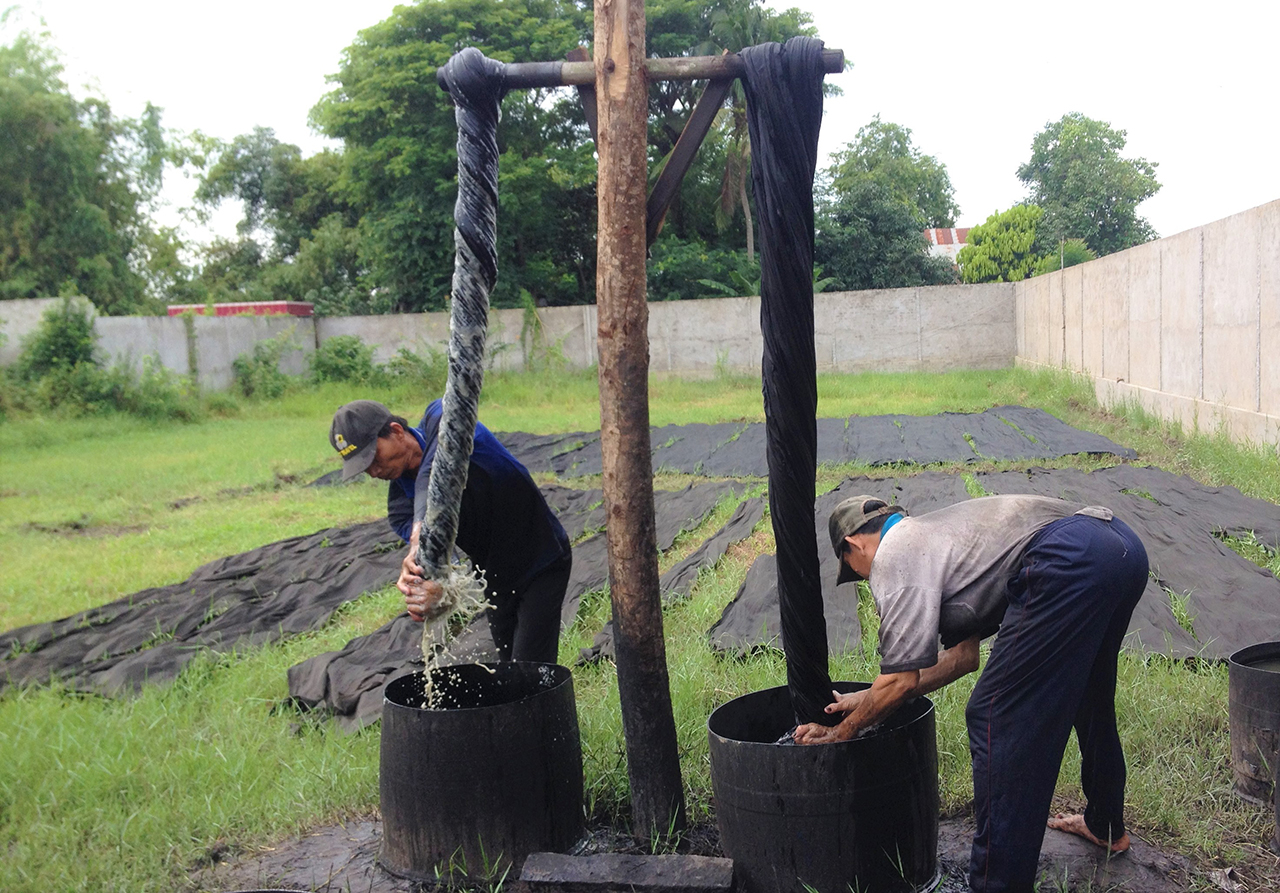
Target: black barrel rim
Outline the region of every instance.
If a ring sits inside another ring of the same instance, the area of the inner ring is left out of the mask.
[[[722,720],[728,711],[740,707],[743,700],[755,698],[763,698],[780,691],[785,690],[787,686],[779,686],[772,689],[765,689],[740,695],[720,705],[708,716],[707,725],[708,733],[723,742],[731,742],[738,746],[751,746],[774,747],[778,746],[775,741],[759,741],[747,740],[722,734],[715,729],[718,717]],[[859,738],[833,743],[835,745],[856,745],[860,743],[873,741],[881,736],[907,730],[936,712],[936,707],[928,696],[915,699],[919,713],[908,720]],[[832,682],[833,689],[842,693],[849,693],[870,688],[870,683],[860,682]],[[831,745],[807,745],[811,746],[833,746]]]
[[[562,665],[527,661],[506,661],[502,662],[480,662],[428,668],[403,675],[385,684],[383,691],[383,705],[405,710],[438,713],[444,712],[455,713],[496,710],[541,697],[572,683],[572,672]],[[426,708],[417,703],[411,703],[407,695],[416,690],[421,698],[426,673],[460,672],[470,674],[477,674],[477,668],[483,668],[487,676],[495,680],[499,677],[508,678],[515,673],[546,673],[551,677],[549,682],[510,699],[469,706],[447,706]]]
[[[1256,667],[1250,662],[1262,658],[1280,658],[1280,641],[1272,641],[1251,645],[1236,651],[1228,657],[1228,664],[1256,672],[1275,673],[1279,671]]]

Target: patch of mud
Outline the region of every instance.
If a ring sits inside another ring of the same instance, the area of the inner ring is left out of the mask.
[[[233,856],[232,849],[221,843],[209,854],[220,863],[196,865],[190,874],[194,890],[209,893],[265,888],[333,893],[364,890],[368,893],[417,893],[428,888],[386,873],[376,863],[382,828],[378,818],[367,817],[320,828],[301,838]],[[1109,859],[1101,849],[1071,835],[1047,829],[1040,861],[1041,889],[1064,893],[1105,890],[1117,893],[1187,893],[1196,888],[1197,874],[1187,858],[1162,850],[1134,837],[1130,852]],[[936,893],[966,893],[968,864],[973,828],[970,818],[949,818],[940,822],[938,855],[942,877]],[[570,854],[595,855],[603,853],[648,854],[649,844],[611,826],[595,824]],[[723,856],[716,826],[702,823],[691,828],[676,849],[684,855]],[[510,878],[504,887],[519,887]],[[1200,887],[1206,879],[1199,874]]]
[[[63,536],[75,536],[97,538],[125,536],[131,534],[145,532],[149,529],[149,525],[116,525],[95,523],[85,514],[79,518],[56,524],[45,524],[37,522],[30,522],[23,525],[23,529],[34,532]]]

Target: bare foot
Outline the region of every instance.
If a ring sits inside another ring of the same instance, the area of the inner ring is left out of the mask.
[[[1100,847],[1108,849],[1111,854],[1118,854],[1128,851],[1131,843],[1128,833],[1123,834],[1119,839],[1108,843],[1098,838],[1088,829],[1083,816],[1078,814],[1072,815],[1059,814],[1054,818],[1049,818],[1047,824],[1049,828],[1076,835]]]

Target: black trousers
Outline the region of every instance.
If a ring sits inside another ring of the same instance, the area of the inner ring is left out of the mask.
[[[1148,561],[1143,544],[1125,523],[1072,515],[1049,525],[1032,540],[1017,577],[1010,585],[1010,603],[986,667],[971,696],[966,713],[972,759],[977,829],[971,856],[970,883],[973,891],[1032,891],[1049,808],[1071,727],[1076,729],[1082,756],[1081,777],[1087,802],[1085,822],[1099,840],[1116,840],[1124,834],[1123,808],[1126,768],[1117,728],[1114,702],[1118,653],[1132,613],[1147,583]]]
[[[521,589],[503,596],[491,596],[492,607],[486,612],[491,633],[502,660],[531,661],[549,663],[557,663],[562,606],[572,566],[572,556],[570,552],[546,568]]]

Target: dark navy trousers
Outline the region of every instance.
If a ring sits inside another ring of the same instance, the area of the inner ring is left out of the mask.
[[[1076,729],[1082,755],[1081,778],[1088,803],[1084,819],[1094,835],[1103,840],[1118,840],[1124,833],[1123,808],[1126,768],[1117,728],[1114,702],[1118,653],[1132,613],[1148,581],[1148,559],[1141,541],[1125,523],[1075,515],[1051,523],[1032,539],[1016,578],[1010,582],[1009,606],[985,668],[969,700],[966,715],[972,759],[976,832],[970,863],[970,883],[973,891],[1031,893],[1048,813],[1071,727]]]

